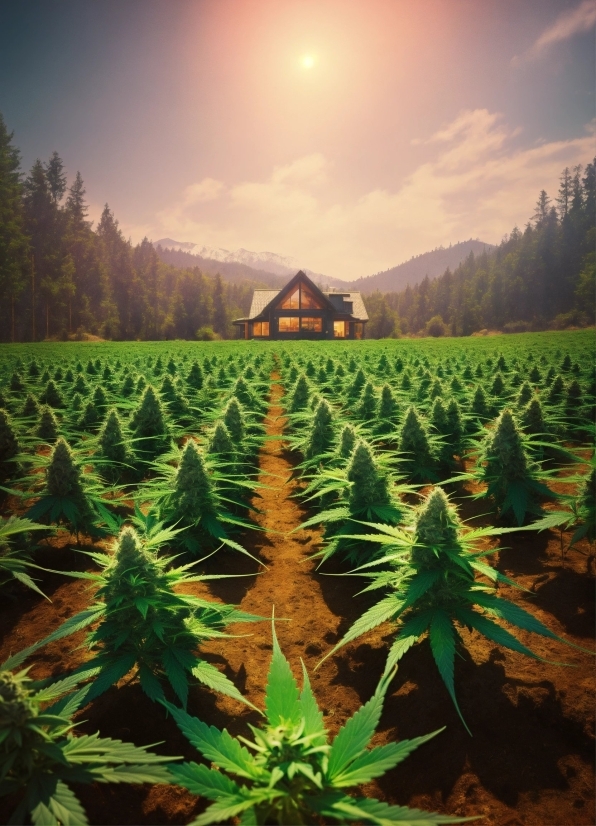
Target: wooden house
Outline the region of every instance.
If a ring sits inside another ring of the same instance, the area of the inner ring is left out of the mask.
[[[368,317],[360,292],[336,292],[322,291],[300,270],[282,290],[255,289],[248,317],[236,319],[233,323],[242,329],[245,339],[278,340],[307,339],[363,339],[365,334],[365,327]]]

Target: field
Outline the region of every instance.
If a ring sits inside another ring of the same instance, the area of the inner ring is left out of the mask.
[[[174,342],[5,345],[0,348],[0,657],[0,821],[66,823],[89,823],[293,822],[440,823],[471,817],[499,826],[594,823],[594,457],[594,330],[470,338],[348,342]],[[254,766],[239,775],[189,717],[249,739],[266,703],[270,725]],[[322,722],[333,739],[345,725],[353,755],[335,775],[314,730]],[[303,660],[322,718],[298,698],[272,637],[272,610],[280,648],[300,686]],[[434,738],[401,751],[395,744],[440,730]],[[413,821],[402,806],[437,814]],[[222,811],[204,817],[210,791]]]

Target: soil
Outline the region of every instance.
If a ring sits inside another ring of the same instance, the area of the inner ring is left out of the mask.
[[[482,823],[504,826],[594,824],[594,658],[578,649],[520,631],[517,636],[547,662],[500,649],[476,634],[463,633],[466,649],[456,663],[455,681],[460,707],[473,736],[466,733],[441,680],[426,641],[415,646],[405,655],[386,701],[375,744],[417,736],[446,727],[438,736],[411,754],[406,761],[361,791],[385,801],[458,816],[478,816]],[[372,694],[382,671],[391,634],[385,625],[342,649],[316,669],[316,665],[371,603],[369,595],[355,595],[363,581],[341,576],[342,566],[330,559],[320,571],[310,557],[320,546],[320,532],[294,529],[311,514],[296,497],[298,483],[292,476],[296,462],[283,441],[282,387],[274,373],[265,442],[260,455],[260,489],[254,499],[256,525],[268,531],[250,531],[244,546],[268,567],[231,551],[220,552],[203,566],[205,572],[245,575],[188,587],[266,618],[260,623],[231,627],[235,638],[214,641],[205,646],[206,658],[224,670],[251,702],[261,707],[271,652],[271,612],[275,606],[276,628],[281,647],[300,681],[302,658],[332,735]],[[582,543],[563,558],[558,533],[508,535],[496,558],[498,568],[529,590],[503,587],[503,596],[527,608],[558,635],[583,648],[594,649],[594,580],[586,565],[588,546]],[[159,706],[150,702],[133,679],[127,678],[83,710],[81,730],[146,744],[164,741],[155,750],[196,760],[196,753]],[[76,788],[92,824],[188,824],[206,805],[177,787],[97,786]],[[4,604],[0,615],[1,659],[35,641],[86,606],[90,597],[88,583],[52,574],[41,583],[51,603],[24,589],[13,603]],[[247,707],[195,685],[191,690],[188,711],[213,725],[246,735],[246,722],[258,723],[258,714]],[[84,661],[83,633],[43,649],[30,672],[37,677],[61,674]],[[86,568],[87,558],[73,553],[63,537],[62,547],[48,546],[36,560],[56,569]],[[462,517],[478,525],[491,523],[487,507],[469,499],[470,489],[461,488],[454,497]],[[8,819],[10,801],[0,804],[0,823]]]

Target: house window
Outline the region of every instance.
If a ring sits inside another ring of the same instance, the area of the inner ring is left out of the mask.
[[[311,292],[306,289],[305,287],[301,287],[301,309],[322,309],[320,302],[313,296]]]
[[[269,324],[268,320],[263,322],[253,322],[253,336],[258,337],[269,337]]]
[[[294,292],[287,296],[281,305],[280,305],[282,309],[299,309],[300,303],[300,290],[298,287]],[[280,329],[281,332],[281,326]]]
[[[353,326],[354,332],[354,338],[357,339],[362,339],[363,337],[363,324],[359,322],[355,322]]]
[[[334,338],[346,338],[346,325],[345,321],[341,320],[342,321],[334,321]]]
[[[300,328],[300,319],[297,315],[296,317],[290,316],[279,316],[278,327],[280,333],[291,333],[298,332]]]
[[[301,329],[305,331],[321,333],[322,331],[322,318],[318,317],[302,317],[301,322]]]
[[[290,295],[288,295],[280,305],[280,309],[322,309],[322,306],[318,299],[307,289],[303,286],[300,286],[293,291]]]

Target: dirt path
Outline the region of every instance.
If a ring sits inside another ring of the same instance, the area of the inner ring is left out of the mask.
[[[254,519],[267,533],[255,532],[246,538],[245,546],[268,567],[252,579],[245,581],[249,588],[239,602],[239,607],[248,612],[269,618],[275,605],[276,630],[280,644],[298,679],[302,681],[300,659],[305,662],[314,687],[327,686],[321,701],[323,709],[332,715],[331,725],[348,714],[351,707],[360,702],[357,692],[337,679],[337,667],[330,661],[314,672],[317,663],[362,611],[363,600],[353,599],[353,580],[315,573],[316,561],[308,559],[320,546],[321,531],[314,529],[293,532],[297,526],[308,518],[309,512],[295,497],[299,483],[291,478],[295,463],[282,436],[286,422],[280,402],[283,391],[278,375],[274,373],[267,422],[267,440],[260,451],[258,482],[264,486],[253,501],[259,512]],[[266,677],[271,655],[271,623],[264,622],[250,627],[251,636],[233,642],[225,641],[209,645],[205,648],[225,657],[241,688],[255,705],[262,706]],[[210,589],[226,599],[229,585],[224,581],[218,588],[217,583]],[[239,625],[234,630],[238,633],[246,633],[247,625]],[[234,554],[234,568],[238,570],[240,562]],[[325,570],[333,572],[333,567],[328,565]],[[250,561],[245,563],[247,569],[251,567]]]

